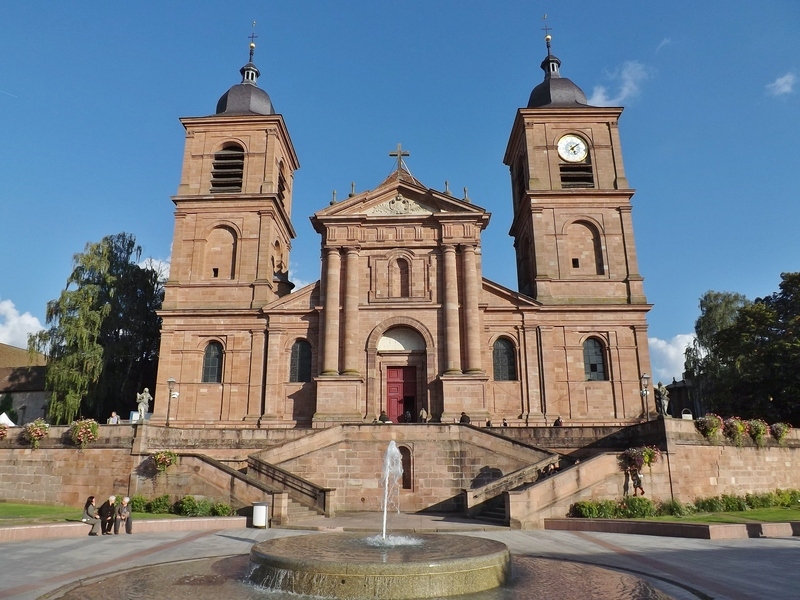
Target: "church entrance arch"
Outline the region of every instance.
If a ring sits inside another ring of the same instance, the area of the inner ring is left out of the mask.
[[[416,329],[405,325],[401,325],[385,329],[377,338],[375,345],[375,373],[380,379],[376,388],[378,404],[377,411],[385,410],[391,421],[397,423],[417,421],[420,410],[424,407],[429,411],[426,392],[427,386],[427,348],[425,339]]]

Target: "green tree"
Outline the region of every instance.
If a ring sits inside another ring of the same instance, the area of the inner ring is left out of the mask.
[[[91,416],[101,421],[109,410],[121,410],[123,406],[135,404],[135,391],[141,387],[154,387],[159,339],[160,320],[155,311],[160,308],[163,297],[163,283],[159,273],[151,268],[137,265],[142,251],[131,234],[120,233],[86,245],[84,252],[74,256],[72,272],[59,298],[48,303],[46,313],[46,324],[50,327],[29,337],[29,352],[41,351],[48,356],[45,386],[51,394],[48,417],[55,423],[69,422],[79,415]]]
[[[750,303],[739,294],[708,292],[701,300],[701,315],[696,324],[697,342],[686,351],[686,367],[696,393],[700,394],[706,407],[724,415],[736,415],[746,418],[762,418],[772,422],[785,421],[800,425],[800,302],[800,273],[785,273],[781,275],[780,291]]]
[[[717,411],[719,406],[726,403],[729,393],[729,385],[731,381],[730,366],[721,359],[717,337],[720,333],[733,325],[741,308],[749,304],[749,300],[740,293],[707,291],[699,300],[700,315],[695,322],[695,341],[685,350],[685,374],[692,382],[691,392],[696,404]]]

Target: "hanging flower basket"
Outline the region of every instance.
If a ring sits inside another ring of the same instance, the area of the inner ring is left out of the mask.
[[[0,441],[6,438],[8,433],[8,426],[4,424],[0,424]]]
[[[164,472],[172,465],[177,463],[178,459],[178,455],[170,450],[162,450],[154,453],[151,457],[156,467],[159,472]]]
[[[80,419],[75,421],[71,424],[69,432],[72,440],[82,450],[86,448],[89,444],[96,441],[99,437],[99,427],[97,422],[93,419]]]
[[[39,418],[34,421],[25,425],[23,428],[23,436],[30,442],[32,449],[37,450],[40,446],[41,439],[47,436],[50,428],[50,425],[41,418]]]
[[[620,455],[619,460],[620,470],[625,471],[629,469],[635,469],[639,471],[645,466],[651,470],[653,464],[659,461],[661,456],[661,450],[654,446],[641,446],[643,447],[630,448],[626,450]]]
[[[766,442],[766,437],[769,431],[769,427],[767,423],[760,419],[752,419],[747,421],[748,431],[751,438],[759,449],[764,446]]]

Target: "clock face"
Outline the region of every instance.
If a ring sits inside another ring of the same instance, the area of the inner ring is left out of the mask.
[[[588,147],[586,142],[581,138],[575,135],[565,135],[559,139],[557,146],[559,155],[562,159],[568,162],[582,162],[588,157]]]

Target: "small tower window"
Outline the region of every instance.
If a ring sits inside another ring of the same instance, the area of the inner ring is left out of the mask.
[[[229,144],[214,155],[214,159],[212,164],[211,193],[238,193],[242,192],[244,161],[244,151],[242,147],[237,144]]]
[[[221,383],[222,379],[222,366],[223,350],[222,346],[219,342],[213,341],[208,344],[204,352],[202,378],[202,383]]]
[[[290,373],[289,382],[310,382],[312,379],[311,369],[312,357],[312,351],[310,343],[306,340],[298,339],[293,345],[291,350],[290,367]]]
[[[514,344],[506,338],[500,338],[495,341],[493,348],[493,372],[495,381],[517,381],[516,358],[516,354]]]
[[[607,380],[606,368],[604,355],[605,355],[603,344],[595,338],[590,338],[585,341],[583,346],[584,356],[585,379],[588,381],[603,381]]]

